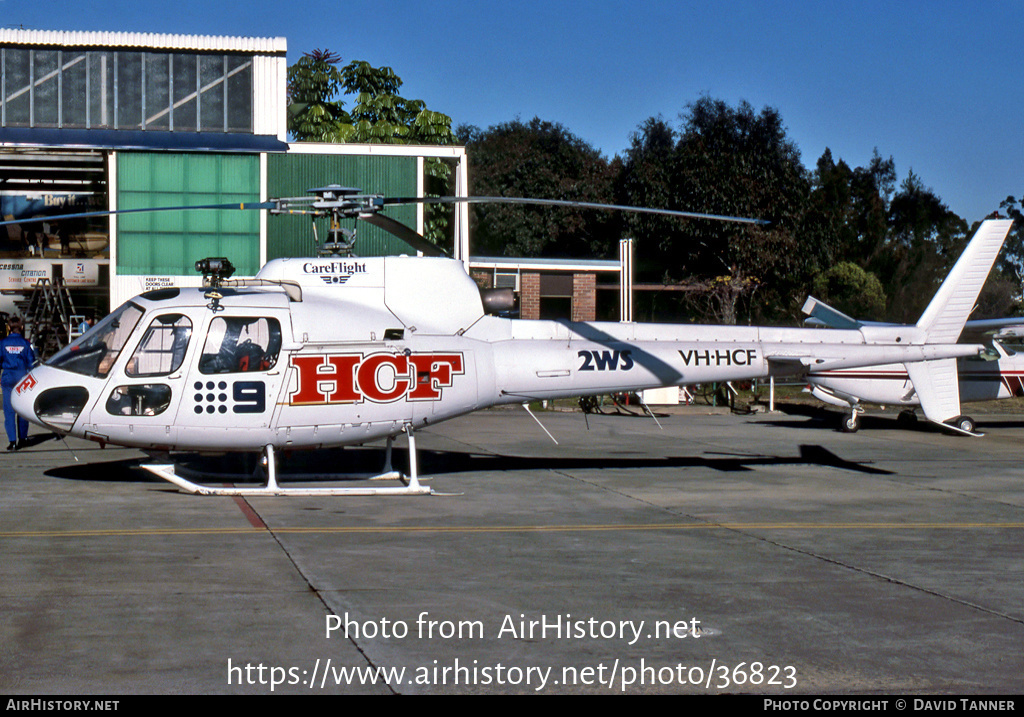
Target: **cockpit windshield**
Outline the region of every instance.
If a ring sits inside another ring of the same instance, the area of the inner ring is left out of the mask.
[[[57,353],[47,362],[49,366],[92,377],[105,377],[110,370],[143,314],[143,310],[135,304],[128,302],[106,317],[90,330]]]

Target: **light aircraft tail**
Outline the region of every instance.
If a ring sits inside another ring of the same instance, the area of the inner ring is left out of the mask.
[[[1012,225],[1012,220],[986,220],[981,225],[917,323],[917,334],[911,341],[924,344],[950,344],[958,341]],[[936,360],[904,364],[919,399],[922,411],[927,419],[959,432],[974,435],[972,422],[954,420],[960,417],[959,383],[956,359]],[[867,333],[884,332],[890,325],[858,321],[809,296],[803,308],[811,323],[836,328],[857,329]]]
[[[925,333],[925,343],[953,343],[958,341],[1012,225],[1012,220],[986,220],[981,225],[917,323],[917,327]],[[922,411],[928,420],[960,432],[974,435],[972,422],[967,422],[962,426],[952,425],[960,415],[959,377],[955,358],[905,365],[921,404]]]
[[[970,314],[973,310],[981,290],[1012,226],[1012,220],[986,220],[982,224],[926,309],[916,325],[926,333],[926,343],[955,343],[959,338]]]

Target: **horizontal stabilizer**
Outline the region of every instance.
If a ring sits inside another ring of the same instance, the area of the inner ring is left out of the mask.
[[[859,329],[862,324],[858,321],[814,298],[809,296],[802,308],[802,312],[809,317],[808,323],[817,323],[826,327],[838,329]]]
[[[928,420],[938,423],[943,423],[960,415],[959,383],[956,359],[939,360],[905,364],[909,377],[913,384],[919,398],[922,410]]]

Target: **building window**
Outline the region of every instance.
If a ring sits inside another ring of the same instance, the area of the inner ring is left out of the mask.
[[[494,272],[493,284],[494,288],[510,288],[517,293],[519,290],[519,272],[502,271],[496,269]]]
[[[199,132],[252,133],[253,56],[241,54],[152,52],[117,50],[56,49],[0,47],[0,127],[129,129]]]

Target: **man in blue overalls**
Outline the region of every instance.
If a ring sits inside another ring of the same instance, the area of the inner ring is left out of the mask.
[[[24,327],[21,318],[13,317],[8,321],[9,335],[0,341],[0,386],[2,390],[6,432],[9,440],[8,451],[16,450],[24,446],[28,430],[28,422],[15,414],[11,404],[11,398],[14,388],[25,376],[32,367],[35,361],[33,349],[23,336]]]

